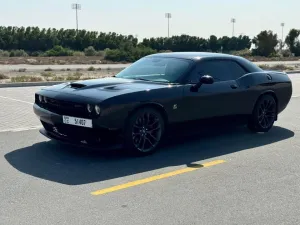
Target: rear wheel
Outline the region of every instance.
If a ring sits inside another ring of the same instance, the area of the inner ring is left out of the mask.
[[[141,155],[139,156],[148,155],[154,153],[157,149],[157,148],[161,141],[164,131],[165,124],[162,116],[160,112],[153,108],[149,107],[141,108],[130,117],[125,129],[125,135],[124,133],[125,141],[125,148],[135,155]]]
[[[248,123],[248,127],[251,131],[256,132],[268,132],[272,127],[276,119],[277,113],[277,105],[276,101],[272,95],[263,95],[258,101],[256,104],[250,119]]]

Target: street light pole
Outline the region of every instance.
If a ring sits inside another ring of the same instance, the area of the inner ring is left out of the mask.
[[[285,24],[286,23],[282,23],[280,24],[282,28],[282,34],[281,45],[281,49],[282,51],[284,41],[283,38],[283,31]]]
[[[232,37],[234,37],[234,25],[236,21],[236,19],[234,18],[231,19],[232,27]]]
[[[76,3],[72,4],[72,9],[75,9],[76,11],[76,29],[78,33],[78,10],[81,10],[81,5]]]
[[[165,17],[167,18],[168,22],[168,39],[169,37],[169,21],[172,16],[171,17],[171,13],[165,13]]]

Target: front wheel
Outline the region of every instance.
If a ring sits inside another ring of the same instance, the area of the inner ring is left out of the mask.
[[[164,131],[165,124],[164,120],[160,112],[153,108],[149,107],[140,109],[136,112],[130,117],[125,129],[125,135],[124,133],[125,141],[125,148],[135,155],[139,155],[141,156],[151,154],[155,152],[157,148],[161,141]]]
[[[276,101],[272,95],[265,95],[260,98],[256,104],[250,119],[248,123],[248,127],[251,131],[256,132],[268,132],[272,127],[275,121],[277,114],[277,105]]]

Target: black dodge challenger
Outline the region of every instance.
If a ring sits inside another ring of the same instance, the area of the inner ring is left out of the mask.
[[[273,71],[265,71],[246,59],[241,57],[224,54],[200,52],[182,52],[178,53],[162,53],[146,56],[132,64],[113,77],[72,82],[56,85],[42,89],[35,94],[34,112],[39,118],[43,126],[40,132],[47,137],[65,143],[100,149],[118,148],[123,147],[133,153],[144,155],[155,152],[165,134],[178,124],[189,124],[186,128],[181,128],[178,132],[185,133],[191,125],[203,121],[221,126],[225,121],[237,121],[241,122],[254,132],[266,132],[271,129],[279,114],[287,107],[292,95],[292,83],[286,73]],[[200,130],[201,125],[197,125]]]

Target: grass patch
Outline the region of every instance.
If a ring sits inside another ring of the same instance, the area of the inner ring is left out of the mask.
[[[92,66],[88,68],[88,71],[95,71],[96,69]]]
[[[274,65],[259,65],[259,67],[265,70],[272,70],[281,71],[287,70],[291,70],[295,69],[291,66],[289,66],[282,64],[278,64]]]
[[[66,79],[62,76],[55,76],[51,78],[51,81],[63,81]]]
[[[73,74],[69,74],[66,78],[66,80],[70,81],[71,80],[80,80],[80,79],[83,74],[78,72],[77,72]]]
[[[0,80],[9,79],[9,77],[3,74],[0,74]]]
[[[53,73],[49,72],[43,72],[42,71],[41,76],[47,78],[55,76]]]
[[[34,76],[16,76],[18,77],[13,77],[11,78],[11,82],[15,83],[18,82],[36,82],[43,81],[42,77]]]

